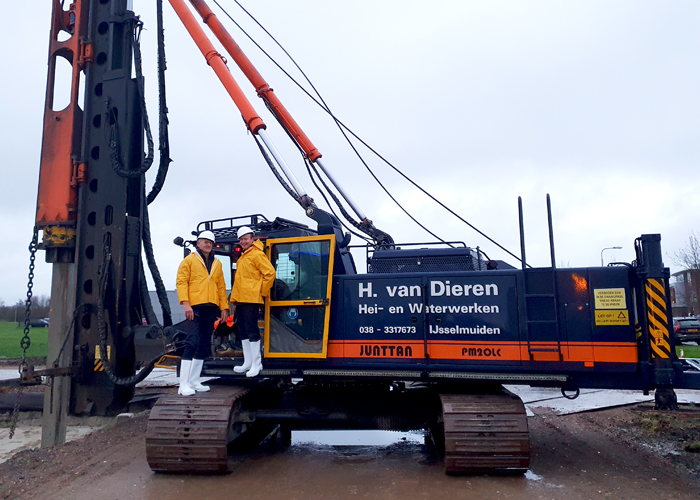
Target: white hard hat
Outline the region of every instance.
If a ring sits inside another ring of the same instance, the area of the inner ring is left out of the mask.
[[[200,232],[197,238],[198,240],[201,239],[206,239],[215,242],[215,237],[213,232],[208,230],[207,230]]]
[[[247,226],[243,226],[238,229],[237,233],[237,237],[240,239],[243,235],[248,234],[253,234],[254,236],[254,230]]]

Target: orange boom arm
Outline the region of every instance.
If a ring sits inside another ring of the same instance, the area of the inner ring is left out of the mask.
[[[203,20],[209,27],[254,87],[259,96],[266,102],[273,113],[278,117],[285,129],[289,132],[311,161],[315,161],[322,156],[291,115],[261,75],[208,6],[203,0],[190,0],[190,2],[201,16]]]
[[[186,5],[183,0],[169,0],[172,6],[206,59],[219,78],[241,113],[249,129],[256,135],[260,129],[266,128],[263,120],[259,117],[231,74],[222,57],[216,50]]]

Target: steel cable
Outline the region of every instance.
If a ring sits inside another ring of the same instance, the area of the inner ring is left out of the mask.
[[[275,43],[290,59],[307,81],[319,98],[318,100],[293,77],[266,51],[244,30],[220,4],[217,0],[213,1],[222,11],[254,45],[304,93],[316,104],[332,117],[338,126],[345,130],[382,161],[440,206],[480,235],[519,261],[522,259],[480,230],[419,185],[390,162],[369,145],[341,121],[332,113],[320,94],[313,84],[289,53],[264,27],[255,17],[242,6],[238,0],[233,0]],[[345,134],[344,135],[356,154],[378,183],[382,185],[362,158]],[[441,241],[439,237],[432,235]]]

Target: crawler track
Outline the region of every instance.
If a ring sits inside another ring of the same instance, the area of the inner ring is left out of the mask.
[[[442,405],[445,441],[445,473],[480,473],[504,471],[525,472],[529,466],[530,454],[530,445],[527,418],[523,402],[516,396],[505,391],[501,394],[440,395]]]
[[[230,386],[222,390],[203,393],[188,397],[178,396],[169,396],[161,398],[152,409],[147,428],[146,443],[147,460],[152,470],[160,472],[226,472],[230,470],[227,449],[228,444],[245,430],[241,425],[235,422],[235,414],[241,398],[248,393],[249,389],[242,387]]]

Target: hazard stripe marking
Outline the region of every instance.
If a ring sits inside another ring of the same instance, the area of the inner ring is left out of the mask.
[[[668,323],[665,287],[664,280],[652,279],[648,279],[645,284],[647,309],[647,316],[649,325],[650,341],[653,357],[665,359],[669,359],[671,350],[669,340],[670,335]]]
[[[665,290],[663,282],[663,280],[649,279],[647,283],[655,287],[660,295],[665,296]]]
[[[652,350],[657,356],[657,357],[664,358],[664,359],[669,358],[669,355],[659,347],[657,346],[652,342],[651,344]]]
[[[647,301],[647,305],[649,313],[653,313],[661,321],[665,324],[667,323],[666,318],[665,307],[663,310],[661,309],[649,299]]]
[[[649,315],[650,325],[650,330],[657,330],[661,332],[667,332],[667,325],[659,320],[656,316]]]

